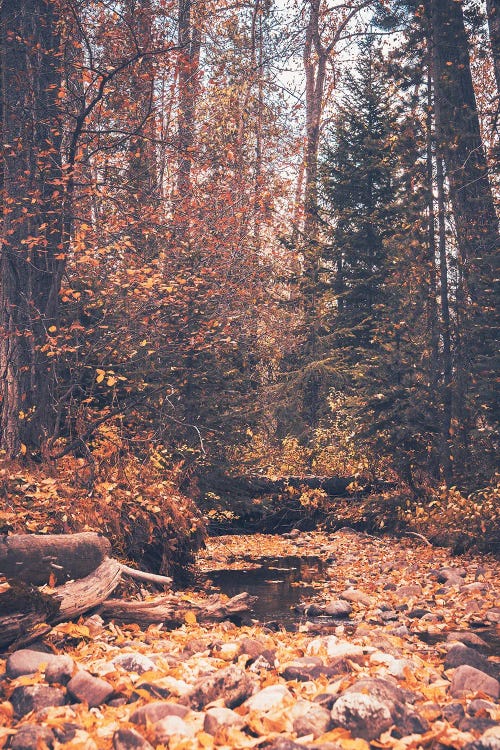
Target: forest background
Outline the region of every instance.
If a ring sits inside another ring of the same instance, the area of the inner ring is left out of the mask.
[[[1,531],[103,530],[122,554],[164,572],[181,572],[204,537],[206,519],[236,521],[234,500],[217,493],[214,475],[348,476],[351,500],[340,502],[311,487],[286,489],[273,503],[296,503],[307,517],[375,529],[406,528],[461,548],[499,549],[499,517],[495,465],[498,417],[494,391],[497,352],[496,279],[500,65],[500,2],[327,0],[222,2],[214,0],[2,0],[0,45],[2,154],[0,177],[3,210],[0,297],[0,391],[3,506]]]

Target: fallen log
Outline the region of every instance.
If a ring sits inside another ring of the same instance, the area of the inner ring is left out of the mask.
[[[73,579],[83,578],[96,569],[110,553],[111,547],[109,540],[105,537],[93,532],[83,532],[66,535],[48,535],[28,534],[0,535],[0,575],[37,586],[49,583],[52,574],[59,583]]]
[[[174,595],[164,595],[151,600],[139,601],[110,600],[103,602],[99,610],[100,614],[107,619],[112,619],[122,623],[132,623],[144,626],[156,623],[163,623],[169,627],[176,627],[189,620],[189,616],[195,616],[197,622],[218,621],[238,617],[249,612],[256,598],[245,591],[227,600],[217,594],[210,597],[205,602],[199,603],[187,602]]]

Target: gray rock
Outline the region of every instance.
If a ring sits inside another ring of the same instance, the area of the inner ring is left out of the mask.
[[[61,689],[40,684],[29,686],[22,686],[15,688],[10,698],[15,714],[22,717],[32,711],[36,711],[47,707],[64,705],[65,701],[65,694]]]
[[[473,716],[480,711],[484,713],[492,712],[496,710],[496,706],[493,702],[482,699],[475,699],[470,702],[467,707],[467,714]]]
[[[194,728],[190,726],[181,718],[175,715],[171,715],[164,718],[155,724],[155,736],[156,742],[168,745],[169,741],[172,736],[193,737],[195,733]]]
[[[500,750],[500,727],[496,726],[486,730],[478,740],[465,746],[464,750]]]
[[[334,600],[327,604],[324,609],[325,614],[331,617],[336,618],[348,618],[352,611],[352,607],[347,600]]]
[[[152,745],[135,730],[126,728],[123,728],[116,731],[113,736],[113,746],[114,750],[153,750]]]
[[[53,665],[53,668],[62,667],[72,661],[69,656],[61,655],[56,655],[29,649],[21,649],[9,655],[6,665],[6,674],[9,678],[13,679],[23,675],[34,674],[44,664],[48,667]]]
[[[298,737],[304,736],[312,734],[315,739],[327,732],[332,724],[331,712],[319,705],[312,705],[305,715],[296,718],[293,724],[293,728]]]
[[[461,697],[464,693],[481,691],[495,699],[500,698],[500,685],[499,681],[482,671],[468,665],[464,665],[458,667],[453,674],[450,687],[450,694],[454,697]]]
[[[452,703],[442,707],[442,715],[450,724],[454,726],[458,726],[458,724],[463,718],[465,714],[463,706],[459,703]]]
[[[391,705],[383,702],[373,695],[356,692],[342,694],[335,703],[331,711],[331,718],[334,726],[342,727],[350,731],[354,738],[360,738],[370,741],[377,738],[393,724],[393,717],[391,713]]]
[[[86,703],[90,707],[95,707],[101,705],[111,698],[114,693],[114,688],[109,683],[102,679],[94,676],[83,670],[76,673],[67,685],[68,692],[72,698],[82,703]]]
[[[163,701],[165,702],[155,702],[147,704],[134,711],[130,717],[130,722],[139,725],[145,725],[148,723],[154,724],[168,716],[176,716],[183,718],[190,712],[187,706],[171,702]]]
[[[478,635],[470,631],[453,631],[447,634],[446,643],[460,642],[467,646],[481,650],[488,649],[488,644]]]
[[[271,662],[263,655],[261,655],[251,662],[250,667],[249,665],[248,670],[254,673],[258,673],[261,669],[268,670],[273,668],[275,664],[274,657]]]
[[[65,722],[60,724],[53,728],[54,734],[59,743],[63,744],[71,741],[75,736],[77,731],[84,729],[82,726],[71,722]]]
[[[471,716],[463,718],[457,727],[464,732],[471,732],[474,734],[482,733],[491,728],[498,727],[498,722],[488,717],[469,717]]]
[[[399,703],[414,702],[415,696],[411,693],[401,688],[395,683],[388,680],[366,677],[357,681],[344,692],[349,693],[353,692],[360,693],[365,693],[373,696],[382,701],[390,701],[394,703]]]
[[[348,601],[357,603],[366,606],[370,606],[372,602],[371,597],[361,591],[354,589],[348,589],[340,594],[340,598]]]
[[[259,656],[272,653],[271,651],[265,642],[254,638],[245,637],[239,640],[239,655],[247,654],[250,660],[256,660]]]
[[[408,612],[408,617],[411,619],[421,619],[427,615],[429,615],[432,613],[430,611],[426,609],[421,607],[418,607]]]
[[[466,575],[466,571],[463,567],[459,568],[451,567],[442,567],[437,573],[437,579],[439,583],[443,583],[449,585],[463,585],[463,579]]]
[[[401,599],[405,599],[414,597],[422,595],[422,587],[418,584],[408,584],[396,588],[396,595]]]
[[[239,705],[249,697],[254,692],[254,682],[250,676],[239,667],[232,665],[202,677],[196,682],[193,689],[187,697],[190,706],[196,710],[200,710],[208,703],[222,698],[227,707],[233,708]]]
[[[496,624],[500,623],[500,607],[493,607],[486,612],[486,619],[491,623],[496,623]]]
[[[231,709],[223,707],[214,707],[209,709],[208,709],[205,715],[203,728],[206,733],[214,735],[221,729],[225,727],[234,727],[240,730],[245,724],[245,720],[241,716]]]
[[[33,750],[36,748],[52,748],[55,740],[54,734],[49,728],[33,724],[25,724],[17,730],[17,733],[11,738],[10,745],[11,750]]]
[[[148,657],[140,653],[123,653],[113,659],[112,664],[120,667],[126,671],[141,674],[156,669],[156,664]]]
[[[45,671],[45,679],[47,683],[52,684],[56,683],[66,685],[71,678],[75,669],[75,664],[72,658],[67,655],[62,655],[60,656],[55,656],[52,660],[48,662]]]
[[[305,750],[305,746],[292,740],[280,737],[276,739],[270,744],[266,746],[266,750]]]
[[[487,658],[474,649],[467,646],[462,643],[455,643],[450,647],[445,659],[444,664],[445,669],[452,669],[464,665],[468,665],[488,674],[495,677],[496,668]]]

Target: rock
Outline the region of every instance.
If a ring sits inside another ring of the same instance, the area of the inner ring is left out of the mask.
[[[166,717],[174,715],[183,718],[190,712],[187,706],[171,702],[163,701],[165,702],[155,702],[147,704],[139,708],[131,714],[129,722],[139,725],[154,724]]]
[[[202,677],[196,682],[194,688],[186,697],[191,707],[196,710],[201,710],[206,704],[218,699],[223,699],[226,707],[233,708],[244,702],[254,692],[254,683],[250,676],[237,666],[232,665]]]
[[[293,696],[286,686],[279,684],[267,686],[250,697],[245,701],[244,705],[249,711],[265,712],[277,708],[283,704],[291,704],[293,701]]]
[[[321,616],[325,614],[325,610],[322,606],[315,603],[310,604],[306,605],[302,608],[305,615],[309,617],[314,617]]]
[[[499,681],[482,671],[468,665],[464,665],[458,667],[453,674],[450,687],[450,694],[454,697],[459,697],[464,693],[481,691],[495,699],[500,698],[500,685]]]
[[[194,728],[190,726],[181,718],[175,715],[171,715],[164,718],[155,724],[155,736],[156,742],[168,745],[170,738],[174,736],[185,737],[194,737],[195,733]]]
[[[365,593],[355,589],[348,589],[340,594],[340,598],[348,601],[357,603],[366,606],[370,606],[372,603],[372,598]]]
[[[488,644],[479,636],[475,633],[468,631],[453,631],[447,634],[446,643],[459,642],[467,646],[480,649],[488,649]]]
[[[463,579],[466,575],[466,570],[462,567],[463,568],[448,567],[444,567],[437,571],[437,582],[449,585],[463,585]]]
[[[324,708],[330,711],[335,703],[339,696],[333,693],[320,693],[314,697],[313,702],[318,704]]]
[[[258,673],[262,669],[268,670],[273,668],[275,664],[275,660],[274,658],[270,661],[262,654],[253,661],[248,668],[248,670],[254,673]]]
[[[390,701],[394,703],[400,703],[411,702],[415,700],[415,696],[408,691],[405,691],[396,684],[388,680],[366,677],[358,680],[344,692],[347,694],[352,692],[363,693],[373,696],[382,701]]]
[[[25,724],[18,729],[16,733],[12,738],[10,742],[10,746],[11,750],[33,750],[36,748],[52,748],[55,740],[55,736],[49,728],[33,724]]]
[[[265,750],[305,750],[304,745],[283,737],[279,737],[270,744],[266,746]]]
[[[148,657],[140,653],[124,653],[116,657],[112,660],[112,664],[121,668],[128,672],[133,672],[140,675],[148,671],[156,670],[156,664]]]
[[[486,730],[476,741],[465,746],[464,750],[500,750],[500,727],[496,726]]]
[[[257,639],[246,637],[239,640],[239,655],[245,654],[253,661],[263,654],[267,659],[271,654],[274,663],[274,653],[264,641]]]
[[[487,713],[496,711],[496,705],[492,702],[482,699],[475,699],[470,702],[467,707],[467,714],[473,716],[480,711],[484,714],[485,711]]]
[[[300,537],[301,536],[301,532],[299,529],[295,528],[286,534],[283,535],[287,537],[290,539],[296,539]]]
[[[431,615],[431,612],[424,608],[418,607],[408,612],[407,616],[411,619],[421,619],[427,615]]]
[[[350,692],[342,694],[335,703],[331,711],[331,718],[334,726],[348,729],[354,738],[360,738],[370,741],[377,738],[393,724],[393,718],[389,706],[373,695],[356,692]]]
[[[62,744],[70,742],[75,736],[77,732],[83,729],[83,726],[70,722],[65,722],[54,727],[53,726],[53,731],[58,742]]]
[[[343,600],[334,600],[327,604],[324,609],[325,614],[331,617],[336,618],[347,618],[352,612],[352,607],[347,601]]]
[[[114,688],[109,683],[102,679],[92,675],[88,672],[83,670],[76,673],[74,677],[68,682],[67,689],[71,697],[80,702],[85,703],[90,707],[96,707],[106,702],[114,693]]]
[[[322,706],[311,704],[311,708],[303,715],[295,719],[293,723],[293,728],[298,737],[304,736],[312,734],[315,740],[323,734],[328,731],[332,723],[331,712]]]
[[[498,727],[498,722],[488,717],[466,717],[461,720],[458,726],[459,730],[465,732],[471,732],[474,734],[482,733],[491,728]]]
[[[45,670],[45,679],[47,683],[52,684],[57,683],[65,686],[71,678],[75,669],[75,664],[72,658],[68,655],[62,655],[60,656],[56,656],[47,663]]]
[[[42,684],[27,686],[22,686],[15,688],[10,698],[15,714],[22,717],[32,711],[37,711],[44,708],[54,706],[62,706],[65,702],[65,694],[61,689],[47,686]]]
[[[459,722],[463,719],[464,715],[465,715],[463,706],[459,703],[452,703],[442,707],[442,715],[448,722],[454,726],[457,726]]]
[[[295,680],[303,682],[314,680],[321,676],[331,678],[339,674],[346,674],[351,672],[352,668],[348,661],[344,659],[340,659],[329,665],[322,664],[313,666],[303,666],[292,664],[288,665],[283,672],[283,677],[287,680]]]
[[[407,584],[396,588],[395,595],[400,599],[406,599],[416,597],[422,595],[422,587],[418,584]]]
[[[341,641],[335,636],[330,635],[314,639],[308,645],[306,651],[308,655],[317,655],[324,652],[329,658],[329,662],[333,662],[342,659],[348,659],[362,665],[364,661],[364,653],[362,648],[347,641]]]
[[[36,673],[42,665],[51,666],[55,669],[58,667],[62,669],[67,667],[70,661],[73,667],[73,661],[69,656],[63,655],[55,655],[29,649],[21,649],[9,655],[6,665],[6,674],[9,678],[14,679],[20,676]]]
[[[114,750],[153,750],[152,745],[135,730],[126,728],[123,728],[116,731],[113,736],[113,746]]]
[[[495,665],[488,661],[486,657],[482,655],[476,650],[467,646],[462,643],[454,643],[449,649],[444,662],[445,669],[452,669],[464,665],[468,665],[488,674],[493,677],[496,672]]]
[[[500,623],[500,607],[493,607],[486,612],[486,620],[491,623],[497,624]]]
[[[204,721],[203,730],[209,734],[214,735],[221,729],[225,727],[234,727],[237,729],[241,729],[244,727],[245,723],[244,719],[234,711],[228,708],[222,707],[214,707],[207,710]]]

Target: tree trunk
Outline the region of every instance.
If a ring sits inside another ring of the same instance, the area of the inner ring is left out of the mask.
[[[490,43],[492,51],[493,65],[497,90],[497,96],[500,96],[500,0],[486,0],[486,4]]]
[[[9,457],[39,449],[50,432],[54,416],[52,407],[54,378],[51,337],[56,333],[58,324],[58,297],[64,261],[63,246],[63,210],[64,184],[61,162],[62,121],[58,104],[62,78],[57,8],[56,4],[47,0],[4,0],[0,5],[1,41],[0,45],[2,137],[4,147],[2,159],[3,209],[0,292],[0,446]]]
[[[476,414],[485,412],[492,419],[496,401],[494,389],[495,369],[494,359],[496,355],[498,328],[498,318],[495,314],[496,253],[500,244],[500,238],[484,150],[482,142],[470,67],[469,46],[464,24],[462,4],[453,0],[428,0],[433,36],[433,55],[436,117],[438,141],[444,158],[456,227],[461,269],[463,275],[466,311],[463,334],[464,348],[469,360],[466,365],[471,374],[469,393],[476,399]]]

